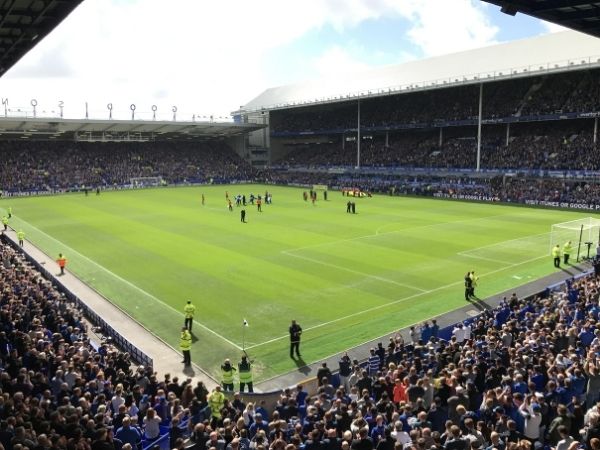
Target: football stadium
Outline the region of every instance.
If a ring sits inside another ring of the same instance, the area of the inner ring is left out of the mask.
[[[486,8],[500,10],[509,22],[525,15],[566,28],[560,31],[364,70],[351,75],[296,82],[248,94],[251,99],[226,117],[170,111],[141,113],[132,102],[126,118],[113,116],[112,102],[102,118],[89,115],[65,117],[62,100],[57,111],[46,111],[33,99],[27,108],[13,107],[3,91],[0,113],[0,445],[6,450],[268,450],[542,450],[600,449],[600,151],[598,141],[600,109],[600,3],[571,0],[485,1]],[[8,0],[0,2],[0,90],[3,77],[86,1]]]

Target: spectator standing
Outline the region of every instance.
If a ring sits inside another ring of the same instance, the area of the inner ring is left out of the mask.
[[[317,370],[317,373],[316,377],[317,377],[318,386],[322,386],[323,384],[327,384],[330,382],[332,373],[328,366],[326,362],[323,362],[321,367]]]
[[[158,438],[160,434],[160,424],[162,420],[156,413],[156,412],[153,408],[149,408],[143,420],[144,426],[144,435],[145,439],[150,440],[154,440]]]
[[[370,351],[370,355],[368,359],[369,374],[372,376],[376,374],[379,370],[380,364],[380,358],[378,354],[376,353],[375,348],[371,348]]]
[[[339,373],[340,385],[344,387],[346,393],[350,393],[350,387],[349,380],[352,373],[351,359],[346,352],[338,362],[339,369]]]
[[[135,427],[131,425],[131,418],[127,415],[123,420],[122,426],[119,428],[115,434],[115,438],[116,438],[123,442],[123,444],[130,444],[133,448],[137,448],[137,447],[141,441],[141,434],[139,430]]]

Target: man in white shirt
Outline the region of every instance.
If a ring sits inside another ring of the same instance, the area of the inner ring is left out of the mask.
[[[464,342],[465,338],[465,334],[464,330],[463,325],[464,324],[460,323],[452,330],[452,335],[456,338],[456,342],[460,344]]]
[[[464,340],[470,340],[471,338],[471,326],[466,322],[465,322],[463,327],[464,333]]]
[[[537,441],[540,437],[540,429],[542,422],[541,406],[537,403],[531,403],[532,398],[530,396],[529,399],[524,402],[519,409],[520,414],[524,417],[524,428],[523,435],[531,441]]]
[[[412,443],[410,436],[407,432],[403,431],[403,425],[401,421],[396,421],[394,425],[394,429],[391,433],[392,438],[393,438],[404,447],[406,445]]]
[[[560,435],[561,439],[557,444],[556,446],[556,450],[568,450],[571,444],[574,440],[568,433],[566,426],[562,425],[558,426],[558,431]]]

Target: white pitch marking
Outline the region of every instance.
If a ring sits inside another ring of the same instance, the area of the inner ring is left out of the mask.
[[[549,232],[544,232],[546,233],[542,233],[536,234],[523,236],[521,237],[489,244],[471,249],[465,251],[465,252],[470,251],[476,251],[478,250],[487,248],[510,242],[525,240],[529,238],[537,237],[552,234]]]
[[[287,252],[288,251],[282,251],[282,253],[292,257],[303,259],[312,262],[345,271],[368,278],[376,279],[376,280],[404,287],[410,288],[410,289],[422,292],[426,292],[426,290],[417,287],[402,283],[382,277],[375,275],[369,274],[345,267],[334,264],[329,263],[312,258],[308,257]]]
[[[290,249],[282,250],[281,253],[290,252],[330,245],[358,240],[371,238],[391,234],[401,233],[406,231],[441,226],[451,224],[455,224],[467,222],[471,223],[480,220],[490,219],[490,218],[509,215],[515,215],[511,213],[505,213],[503,214],[499,214],[473,219],[473,218],[447,222],[442,222],[405,228],[400,230],[395,230],[387,232],[379,233],[378,230],[387,225],[382,226],[377,229],[375,234],[364,235],[355,237],[332,241],[300,247]]]
[[[304,331],[315,329],[334,323],[353,317],[391,306],[409,300],[457,285],[464,284],[463,280],[445,285],[429,290],[398,299],[391,302],[370,308],[329,321],[318,324],[304,329]],[[546,258],[546,255],[533,258],[506,266],[481,275],[480,278],[491,275],[521,265],[538,260],[542,258]],[[246,350],[257,347],[283,339],[290,336],[286,334],[246,348]]]
[[[402,232],[408,230],[433,227],[441,225],[460,223],[468,222],[470,223],[479,220],[483,220],[495,217],[510,215],[514,215],[511,213],[503,213],[501,214],[496,214],[488,216],[477,218],[462,219],[456,221],[440,222],[431,224],[405,228],[400,230],[394,230],[389,232],[381,233],[380,234],[380,230],[396,223],[402,223],[402,221],[398,221],[385,224],[377,228],[375,235],[383,234],[382,235]]]
[[[505,261],[496,259],[473,255],[467,254],[469,253],[458,252],[457,255],[465,257],[483,260],[491,262],[499,263],[504,264],[510,264],[510,262]]]
[[[67,249],[73,254],[77,254],[82,258],[109,274],[111,275],[145,295],[155,300],[182,316],[185,315],[168,304],[134,284],[118,275],[91,259],[77,251],[67,245],[27,222],[21,219],[18,219],[32,229],[33,229]],[[228,339],[213,330],[194,320],[196,324],[210,333],[218,337],[239,350],[243,349],[242,348]]]

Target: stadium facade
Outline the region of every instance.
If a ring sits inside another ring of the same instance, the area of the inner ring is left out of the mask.
[[[466,92],[469,97],[460,99],[461,103],[471,101],[477,103],[482,92],[483,113],[482,124],[538,121],[556,119],[572,111],[554,110],[558,116],[541,118],[541,114],[530,114],[526,119],[520,110],[510,111],[504,118],[486,109],[489,89],[508,88],[519,80],[531,80],[518,106],[522,107],[526,100],[539,89],[538,82],[567,73],[581,73],[600,68],[600,42],[597,38],[573,31],[565,31],[502,44],[370,70],[340,79],[336,77],[270,88],[233,113],[235,121],[264,124],[267,128],[250,134],[249,142],[251,150],[263,154],[270,164],[276,164],[299,145],[336,142],[342,147],[350,135],[359,148],[366,135],[370,140],[374,132],[384,137],[387,146],[390,132],[415,128],[436,130],[440,135],[440,146],[443,139],[444,127],[477,125],[478,114],[461,117],[435,117],[433,121],[416,126],[413,120],[403,123],[381,120],[377,123],[362,121],[360,126],[359,103],[365,108],[377,109],[381,104],[398,101],[401,106],[403,97],[409,102],[418,102],[431,91]],[[287,131],[283,125],[290,115],[303,114],[321,116],[328,114],[353,115],[352,123],[344,127],[326,130],[312,126]],[[580,112],[568,119],[595,117],[596,107]],[[356,141],[357,129],[364,134]]]

